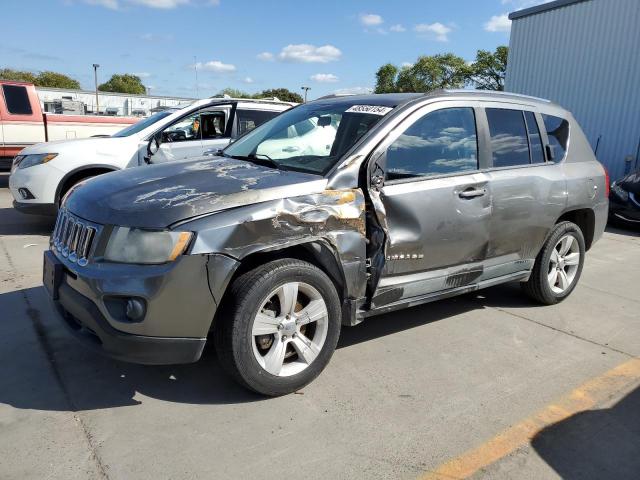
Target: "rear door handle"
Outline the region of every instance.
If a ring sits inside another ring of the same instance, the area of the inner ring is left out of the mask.
[[[458,196],[461,198],[465,199],[469,199],[482,196],[486,194],[486,189],[483,188],[481,189],[470,188],[463,191],[459,192]]]

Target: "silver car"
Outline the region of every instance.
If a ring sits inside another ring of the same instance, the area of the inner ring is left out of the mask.
[[[290,393],[311,382],[327,365],[338,341],[341,327],[359,324],[367,317],[507,282],[518,282],[535,301],[549,305],[567,298],[579,280],[586,252],[603,233],[608,207],[606,175],[572,114],[547,101],[515,95],[469,91],[441,91],[430,94],[396,94],[328,97],[293,108],[240,138],[216,156],[106,174],[76,187],[65,197],[44,263],[44,282],[64,322],[82,342],[118,359],[149,364],[186,363],[198,360],[209,337],[214,341],[222,365],[243,385],[266,396]]]

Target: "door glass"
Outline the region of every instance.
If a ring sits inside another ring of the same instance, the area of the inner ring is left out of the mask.
[[[477,142],[475,118],[473,108],[451,108],[439,110],[426,114],[414,123],[388,147],[386,154],[387,176],[389,180],[473,171],[478,169]]]
[[[209,139],[214,139],[223,138],[225,135],[226,124],[225,123],[225,111],[208,111],[206,112],[202,112],[200,118],[200,125],[202,133],[202,138],[206,140]]]
[[[493,153],[493,167],[503,167],[525,165],[530,163],[526,126],[524,122],[523,112],[519,110],[499,109],[488,108],[486,110],[491,138],[491,145]]]
[[[542,145],[542,141],[534,113],[526,110],[525,115],[531,152],[531,159],[532,163],[545,163],[545,158]]]
[[[559,117],[548,115],[542,115],[549,142],[554,154],[553,161],[559,161],[563,159],[565,155],[569,136],[569,124],[567,120]]]
[[[281,112],[274,111],[246,110],[238,109],[236,113],[238,118],[238,130],[237,135],[239,136],[253,129],[278,115]]]
[[[181,119],[167,128],[162,133],[162,142],[179,142],[200,140],[202,135],[202,131],[200,123],[200,112],[195,112]]]

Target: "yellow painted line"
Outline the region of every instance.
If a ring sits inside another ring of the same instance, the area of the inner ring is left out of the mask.
[[[597,377],[590,380],[537,413],[504,431],[485,443],[443,464],[433,471],[429,472],[419,478],[426,480],[464,479],[471,476],[480,470],[501,459],[530,442],[536,434],[545,427],[563,420],[577,413],[591,409],[613,397],[616,393],[624,390],[640,380],[640,358],[634,358]]]

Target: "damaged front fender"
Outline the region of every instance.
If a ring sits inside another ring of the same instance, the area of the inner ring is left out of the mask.
[[[307,243],[321,242],[330,248],[338,261],[343,275],[345,292],[349,299],[359,299],[364,297],[366,289],[366,253],[365,200],[362,191],[358,189],[326,190],[319,193],[272,200],[227,210],[180,224],[180,228],[195,231],[197,235],[190,254],[222,254],[240,262],[253,253],[281,250]]]

